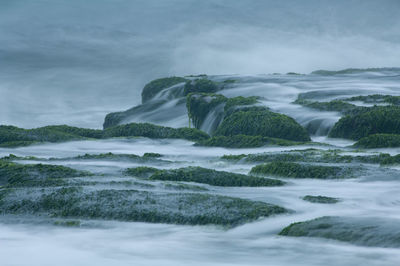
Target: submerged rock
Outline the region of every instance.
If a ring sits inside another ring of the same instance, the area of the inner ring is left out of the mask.
[[[200,141],[209,138],[208,134],[197,129],[193,128],[176,128],[166,127],[145,123],[131,123],[100,130],[71,127],[65,125],[59,126],[49,126],[33,129],[24,129],[11,126],[0,126],[0,145],[6,146],[13,142],[14,145],[21,145],[38,143],[45,142],[62,142],[75,140],[96,139],[100,139],[118,137],[137,137],[160,138],[172,138],[185,139],[193,141]]]
[[[85,171],[79,171],[68,167],[55,165],[39,164],[19,164],[11,162],[0,160],[0,185],[8,187],[33,186],[43,186],[64,185],[65,183],[63,179],[72,177],[76,177],[89,176],[93,174]]]
[[[142,91],[142,103],[145,103],[151,99],[161,91],[165,89],[180,83],[184,83],[190,80],[180,77],[170,77],[168,78],[162,78],[154,80],[147,84],[145,86]]]
[[[175,128],[159,126],[147,123],[131,123],[129,124],[116,126],[104,130],[103,138],[120,137],[139,136],[151,138],[178,138],[196,141],[205,139],[209,138],[208,134],[197,129],[193,128]]]
[[[173,181],[178,181],[202,183],[217,186],[235,186],[239,187],[244,186],[252,187],[267,186],[280,186],[284,185],[284,182],[276,179],[271,179],[227,172],[208,169],[200,167],[191,167],[169,170],[158,170],[154,168],[144,167],[128,169],[124,172],[129,175],[148,178],[150,180]]]
[[[73,127],[65,125],[58,125],[56,126],[49,126],[32,129],[24,129],[12,126],[0,126],[0,146],[23,146],[32,144],[40,142],[60,142],[72,140],[79,140],[91,138],[102,138],[103,130],[90,129]]]
[[[306,201],[312,202],[313,203],[330,204],[334,204],[339,202],[339,199],[330,197],[322,196],[317,196],[307,195],[302,198],[302,199]]]
[[[349,168],[345,168],[338,166],[328,166],[316,165],[304,164],[289,162],[276,161],[269,163],[255,166],[251,169],[250,174],[259,175],[267,175],[283,177],[296,178],[305,178],[326,179],[353,178],[353,169]]]
[[[215,147],[238,148],[251,148],[267,146],[287,146],[300,145],[306,142],[298,142],[281,139],[275,138],[265,137],[259,136],[237,135],[232,136],[215,136],[205,140],[200,141],[195,144],[197,146]]]
[[[387,247],[398,248],[400,247],[400,224],[398,220],[394,219],[386,219],[374,217],[367,218],[363,217],[359,218],[353,217],[324,217],[304,222],[294,223],[282,230],[279,234],[283,236],[304,237],[315,237],[331,239],[348,242],[353,244],[365,246]]]
[[[360,101],[365,103],[374,104],[380,104],[385,103],[395,105],[400,105],[400,96],[385,95],[377,94],[372,94],[374,95],[361,96],[357,96],[344,99],[346,101]]]
[[[353,146],[359,148],[385,148],[396,147],[400,147],[400,135],[396,134],[375,134],[364,137],[357,141]]]
[[[297,104],[310,108],[311,108],[323,111],[331,111],[340,112],[344,114],[348,114],[356,111],[359,107],[355,105],[339,100],[335,100],[328,102],[326,102],[312,101],[298,98],[294,103]]]
[[[367,68],[363,69],[357,68],[349,68],[347,69],[335,71],[327,70],[320,70],[314,71],[310,74],[321,75],[335,75],[352,74],[356,74],[372,72],[381,72],[390,71],[388,72],[395,71],[399,71],[400,69],[400,68]]]
[[[80,187],[67,187],[58,189],[45,189],[29,193],[17,190],[0,190],[0,214],[6,214],[35,215],[76,219],[99,219],[157,223],[165,223],[199,225],[211,224],[224,226],[229,228],[264,217],[287,212],[284,208],[262,202],[215,195],[195,193],[158,193],[134,190],[116,190],[112,189],[96,190]]]
[[[191,93],[214,93],[220,89],[219,84],[206,78],[202,78],[200,79],[196,79],[191,81],[187,81],[184,88],[184,94],[185,96]]]
[[[165,119],[169,120],[175,118],[171,112],[173,112],[181,114],[185,112],[185,104],[186,98],[185,96],[191,93],[213,93],[226,87],[230,83],[222,82],[215,82],[204,77],[195,79],[191,78],[172,77],[154,80],[145,86],[142,92],[142,104],[121,112],[115,112],[107,114],[103,126],[104,129],[118,125],[132,122],[143,121],[157,123],[163,123]],[[168,108],[168,112],[165,112],[164,108]]]
[[[391,156],[385,153],[380,153],[377,155],[357,155],[357,152],[353,155],[345,154],[347,155],[341,154],[344,151],[335,149],[331,150],[325,150],[310,148],[311,149],[299,150],[295,150],[279,152],[273,152],[254,154],[229,155],[225,155],[220,158],[224,160],[239,161],[246,163],[263,162],[265,163],[270,162],[298,162],[321,163],[370,163],[377,164],[382,163],[387,160],[390,160]]]

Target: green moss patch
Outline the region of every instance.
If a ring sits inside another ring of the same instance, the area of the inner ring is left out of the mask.
[[[232,136],[215,136],[205,140],[197,142],[195,145],[198,146],[215,147],[238,148],[253,148],[267,146],[289,146],[305,144],[305,142],[298,142],[281,139],[258,136],[238,135],[234,135]]]
[[[40,142],[60,142],[72,140],[79,140],[93,138],[101,138],[102,134],[102,130],[89,129],[66,126],[67,125],[62,125],[58,126],[48,126],[39,128],[31,129],[24,129],[12,126],[0,126],[0,145],[5,146],[12,147],[19,146],[19,145],[23,146]]]
[[[323,111],[333,111],[340,112],[346,114],[353,112],[354,110],[359,108],[357,106],[340,100],[334,100],[329,102],[325,102],[311,101],[303,99],[298,99],[293,103],[297,104],[310,108],[311,108]]]
[[[400,147],[400,135],[394,134],[373,134],[375,135],[370,135],[366,137],[364,137],[357,141],[354,145],[354,147],[361,148],[385,148],[396,147]]]
[[[225,105],[227,98],[223,96],[218,94],[200,93],[192,93],[187,96],[186,104],[188,112],[189,118],[193,123],[194,126],[199,129],[202,125],[208,114],[215,109],[218,105]],[[221,113],[215,116],[219,115],[221,120],[223,113],[223,108],[221,108]]]
[[[294,223],[283,229],[279,234],[283,236],[302,237],[315,237],[324,238],[342,241],[364,246],[389,247],[396,248],[400,247],[400,227],[397,220],[377,218],[377,217],[366,218],[350,217],[323,217],[312,220],[303,222]]]
[[[151,99],[161,91],[172,86],[176,85],[180,83],[183,83],[188,81],[189,80],[181,77],[169,77],[167,78],[162,78],[154,80],[147,84],[145,86],[142,91],[142,103],[144,103],[150,100]]]
[[[262,202],[222,196],[197,193],[160,193],[132,190],[89,190],[79,187],[69,187],[53,190],[42,190],[37,193],[23,194],[19,190],[10,191],[4,194],[0,203],[0,214],[25,214],[74,219],[98,219],[141,222],[198,225],[206,225],[210,224],[223,226],[229,228],[256,220],[260,218],[287,212],[284,208]]]
[[[184,139],[194,141],[199,141],[210,138],[208,134],[195,128],[177,128],[165,127],[147,123],[132,123],[123,125],[111,127],[104,130],[100,130],[80,128],[65,126],[50,126],[34,129],[24,129],[11,126],[0,126],[0,145],[9,146],[26,145],[30,144],[46,142],[62,142],[74,140],[97,139],[120,137],[137,137],[160,138],[171,138]]]
[[[400,134],[400,107],[396,106],[375,106],[370,108],[366,108],[366,111],[343,117],[335,124],[329,134],[330,137],[351,139],[354,140],[358,140],[364,137],[375,134]]]
[[[307,195],[302,198],[302,199],[306,201],[312,202],[313,203],[330,204],[334,204],[339,202],[340,201],[336,198],[329,197],[323,196],[317,196]]]
[[[219,83],[210,80],[206,78],[202,78],[200,79],[196,79],[191,81],[187,81],[184,88],[184,95],[187,95],[191,93],[214,93],[219,89],[218,84]]]
[[[151,167],[140,166],[142,167],[130,168],[126,169],[124,172],[125,175],[137,177],[142,178],[148,178],[158,171],[159,171],[159,169]]]
[[[251,169],[250,174],[259,175],[267,175],[283,177],[296,178],[328,179],[347,178],[353,177],[352,170],[341,167],[335,166],[327,166],[315,165],[303,164],[288,162],[281,162],[273,162],[256,166]]]
[[[19,164],[11,162],[7,162],[0,160],[0,185],[15,186],[54,186],[63,185],[66,183],[61,179],[66,178],[84,176],[90,176],[91,174],[85,171],[79,171],[68,167],[55,165],[39,164]]]
[[[252,187],[265,186],[280,186],[285,184],[280,180],[257,177],[215,170],[198,167],[190,167],[168,170],[158,170],[157,172],[155,168],[141,167],[137,168],[128,169],[124,172],[129,175],[140,177],[148,177],[149,180],[174,181],[193,182],[207,184],[215,186],[235,186],[239,187],[244,186]]]
[[[323,150],[311,148],[310,149],[300,150],[295,150],[280,152],[272,152],[255,154],[229,155],[225,155],[220,158],[226,160],[231,160],[236,161],[241,160],[242,162],[255,163],[264,162],[264,163],[277,161],[286,162],[299,162],[322,163],[374,163],[378,164],[387,159],[391,157],[389,154],[381,153],[377,155],[341,155],[342,151],[334,149],[335,150]]]
[[[208,134],[197,129],[193,128],[175,128],[159,126],[147,123],[131,123],[129,124],[121,125],[105,129],[103,136],[104,138],[119,137],[123,137],[138,136],[152,138],[178,138],[190,140],[194,141],[203,140],[209,138]]]
[[[229,136],[240,135],[260,136],[284,139],[295,141],[309,141],[310,139],[306,130],[293,119],[285,115],[271,112],[267,110],[254,110],[244,111],[240,110],[225,118],[214,134],[217,135]]]
[[[360,101],[365,103],[376,104],[380,104],[385,103],[395,105],[400,105],[400,96],[385,95],[377,94],[372,94],[374,95],[361,96],[357,96],[344,99],[346,101]]]

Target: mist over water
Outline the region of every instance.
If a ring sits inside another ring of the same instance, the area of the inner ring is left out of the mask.
[[[90,127],[101,127],[102,119],[107,112],[118,110],[123,110],[140,103],[140,93],[144,84],[155,78],[174,75],[205,74],[260,74],[291,71],[307,73],[317,69],[341,69],[349,67],[379,67],[400,65],[400,22],[397,15],[400,8],[399,1],[315,1],[235,1],[196,1],[192,0],[146,1],[131,1],[125,0],[109,1],[23,0],[19,1],[3,0],[0,4],[0,124],[11,124],[27,127],[64,123]]]

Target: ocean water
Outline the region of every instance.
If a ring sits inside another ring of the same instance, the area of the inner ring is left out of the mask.
[[[0,0],[0,123],[30,128],[53,124],[63,124],[101,129],[106,113],[125,110],[141,103],[141,88],[154,78],[206,73],[211,80],[220,81],[233,78],[236,82],[220,92],[227,97],[244,96],[261,96],[261,104],[292,117],[303,126],[312,128],[312,140],[322,144],[287,147],[267,147],[248,149],[207,148],[194,146],[190,141],[139,138],[79,141],[14,148],[0,148],[0,158],[7,155],[66,158],[79,155],[106,153],[142,155],[147,152],[158,152],[170,163],[165,164],[104,160],[59,160],[50,162],[98,174],[105,173],[104,181],[121,179],[121,169],[143,165],[164,168],[195,166],[247,174],[255,163],[231,163],[219,159],[221,155],[232,154],[276,153],[293,150],[316,148],[323,150],[338,149],[353,155],[361,154],[349,147],[354,141],[327,138],[327,132],[341,117],[340,113],[316,111],[293,103],[301,93],[313,100],[326,101],[360,95],[385,94],[400,96],[400,68],[391,68],[332,75],[309,74],[314,70],[400,66],[400,35],[399,1],[305,1],[300,5],[299,1],[209,1],[179,0],[157,1],[99,0],[95,1],[37,0]],[[81,220],[81,227],[68,228],[53,225],[53,220],[41,217],[21,216],[0,216],[0,264],[5,266],[26,265],[303,265],[400,265],[400,250],[395,248],[368,247],[319,238],[290,238],[276,235],[287,225],[324,216],[359,217],[372,221],[378,218],[400,221],[400,169],[393,167],[383,169],[363,163],[368,171],[355,178],[339,180],[290,179],[285,187],[241,188],[204,186],[211,193],[277,204],[294,212],[262,219],[228,230],[213,226],[190,226],[94,220]],[[123,122],[147,122],[174,127],[189,126],[185,104],[175,99],[153,110],[139,113]],[[300,199],[306,195],[322,195],[342,199],[338,204],[314,204]],[[203,130],[211,132],[217,110],[206,119]],[[367,155],[383,152],[394,155],[400,152],[398,148],[365,151]],[[156,95],[156,100],[168,96],[167,90]],[[285,74],[294,71],[302,75]]]

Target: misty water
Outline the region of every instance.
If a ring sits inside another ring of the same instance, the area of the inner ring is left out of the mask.
[[[399,1],[306,1],[301,5],[296,1],[186,1],[180,0],[158,1],[27,1],[1,0],[0,8],[0,124],[31,128],[48,125],[63,124],[88,128],[102,128],[106,113],[126,110],[141,104],[140,94],[144,85],[155,78],[204,74],[213,82],[236,81],[217,92],[229,98],[239,96],[260,96],[258,105],[292,117],[309,132],[313,142],[294,146],[271,146],[238,149],[232,148],[195,146],[193,141],[178,139],[155,139],[136,137],[47,143],[15,148],[0,148],[0,158],[13,154],[20,157],[31,156],[36,158],[16,161],[22,164],[54,164],[92,172],[95,176],[81,179],[98,182],[92,189],[130,189],[166,193],[175,190],[165,185],[172,182],[149,181],[123,176],[122,171],[127,168],[145,166],[168,169],[196,166],[246,175],[258,162],[232,161],[220,159],[224,155],[275,153],[313,149],[324,151],[337,150],[343,155],[368,156],[381,153],[400,154],[400,148],[388,148],[361,150],[351,147],[356,141],[328,137],[328,132],[343,115],[338,112],[317,110],[293,103],[301,94],[306,100],[324,102],[356,96],[377,94],[400,96],[400,68],[391,68],[331,75],[322,75],[310,72],[320,69],[338,69],[400,66],[400,21],[397,15],[400,10]],[[212,225],[181,225],[78,218],[79,226],[57,226],[58,218],[32,214],[0,216],[0,265],[264,265],[400,265],[400,248],[368,246],[321,238],[278,236],[281,230],[292,223],[328,216],[348,218],[356,217],[373,222],[379,218],[397,233],[400,216],[400,167],[353,162],[348,164],[332,163],[342,167],[363,167],[353,178],[324,180],[283,178],[288,184],[280,187],[223,187],[192,183],[209,194],[235,197],[274,204],[286,208],[288,213],[262,218],[229,229]],[[183,83],[164,89],[121,123],[144,122],[177,128],[190,126],[184,97],[174,97],[182,89]],[[72,157],[87,154],[133,154],[160,153],[162,160],[147,161],[96,159],[81,160]],[[222,119],[223,106],[218,106],[209,113],[200,129],[211,135]],[[319,204],[302,200],[305,195],[320,195],[340,199],[337,204]],[[363,102],[350,102],[358,106],[372,106]],[[140,183],[121,184],[133,180]]]

